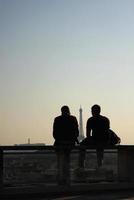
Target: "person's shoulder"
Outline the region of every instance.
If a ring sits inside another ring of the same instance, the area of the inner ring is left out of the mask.
[[[95,119],[93,117],[89,117],[91,118],[88,118],[87,122],[91,122]]]
[[[55,121],[60,120],[62,116],[61,115],[56,117],[55,117],[54,121],[55,119]]]
[[[76,120],[76,117],[72,115],[70,115],[70,118]]]
[[[105,116],[100,115],[101,118],[106,121],[109,121],[109,119]]]
[[[94,119],[93,115],[92,117],[88,118],[89,121]]]

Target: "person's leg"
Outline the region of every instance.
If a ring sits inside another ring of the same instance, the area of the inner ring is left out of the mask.
[[[84,168],[85,167],[86,153],[86,147],[91,146],[89,145],[94,145],[94,141],[93,141],[92,137],[88,138],[85,138],[80,144],[79,159],[78,160],[79,164],[78,162],[79,168]]]
[[[55,153],[57,154],[57,181],[59,185],[62,184],[64,175],[63,169],[64,155],[63,151],[59,150]]]
[[[84,168],[85,167],[84,163],[85,165],[86,151],[86,150],[82,148],[79,150],[78,164],[79,169],[80,168]]]
[[[63,169],[64,177],[64,184],[69,185],[70,185],[70,155],[71,151],[70,150],[66,150],[64,153]]]
[[[98,167],[101,167],[103,163],[103,161],[104,149],[102,148],[98,148],[96,149],[97,157],[97,161]]]
[[[70,183],[70,150],[60,150],[56,152],[57,154],[57,181],[59,185],[69,185]]]

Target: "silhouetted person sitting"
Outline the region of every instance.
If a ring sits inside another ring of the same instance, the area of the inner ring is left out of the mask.
[[[75,143],[79,134],[78,127],[78,123],[76,117],[70,115],[70,111],[68,106],[63,106],[61,109],[61,115],[55,118],[53,126],[53,136],[55,140],[54,146],[55,144],[57,146],[62,145],[75,145]]]
[[[109,137],[109,133],[108,133],[110,125],[110,122],[108,118],[104,116],[100,115],[101,109],[102,108],[98,105],[93,105],[91,109],[92,117],[90,117],[87,121],[86,130],[86,134],[87,138],[82,141],[81,144],[82,145],[86,146],[88,145],[92,145],[96,147],[97,159],[97,161],[98,167],[102,166],[103,158],[103,154],[104,148],[108,143]],[[79,161],[79,167],[84,167],[85,151],[81,151],[81,153]]]
[[[68,106],[63,106],[61,109],[61,115],[57,117],[54,119],[53,130],[53,136],[55,140],[54,145],[55,146],[56,146],[57,159],[58,163],[58,183],[61,184],[68,184],[70,175],[69,172],[70,156],[70,151],[73,146],[74,146],[78,136],[79,136],[78,125],[78,124],[77,120],[75,116],[70,115],[70,111]]]

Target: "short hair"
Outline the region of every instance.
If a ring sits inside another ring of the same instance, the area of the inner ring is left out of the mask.
[[[61,107],[61,112],[66,114],[70,114],[70,110],[68,106],[65,105]]]
[[[100,113],[101,111],[101,107],[98,105],[96,104],[92,106],[91,109],[92,111],[96,113]]]

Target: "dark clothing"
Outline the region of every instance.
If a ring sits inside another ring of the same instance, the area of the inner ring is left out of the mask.
[[[55,140],[55,141],[54,145],[56,146],[57,160],[57,167],[58,171],[57,172],[57,176],[58,184],[62,184],[63,185],[67,184],[67,186],[70,182],[70,170],[69,172],[70,166],[70,152],[76,141],[79,134],[78,127],[78,123],[76,117],[73,116],[69,114],[65,114],[57,117],[54,119],[53,130],[53,136]]]
[[[117,145],[118,143],[118,146],[121,142],[121,139],[115,132],[110,129],[109,129],[108,133],[109,131],[109,140],[108,144],[111,145]]]
[[[86,131],[87,135],[87,138],[86,138],[82,141],[80,145],[82,146],[86,146],[91,145],[96,147],[97,159],[98,166],[100,166],[102,165],[103,157],[104,147],[108,144],[109,138],[109,130],[110,124],[109,119],[101,115],[97,115],[97,116],[90,117],[87,121]],[[81,149],[79,157],[79,165],[80,167],[84,167],[84,163],[86,150],[85,149]]]
[[[54,121],[53,128],[53,136],[55,140],[55,145],[61,144],[62,145],[71,144],[69,143],[75,144],[75,140],[76,141],[79,134],[78,127],[78,125],[76,117],[75,117],[71,115],[63,115],[56,117]]]
[[[97,144],[95,145],[100,144],[104,144],[108,142],[108,138],[109,136],[108,132],[110,125],[109,119],[104,116],[99,115],[99,116],[92,117],[88,119],[86,128],[87,130],[87,137],[88,137],[92,136],[92,140]]]

